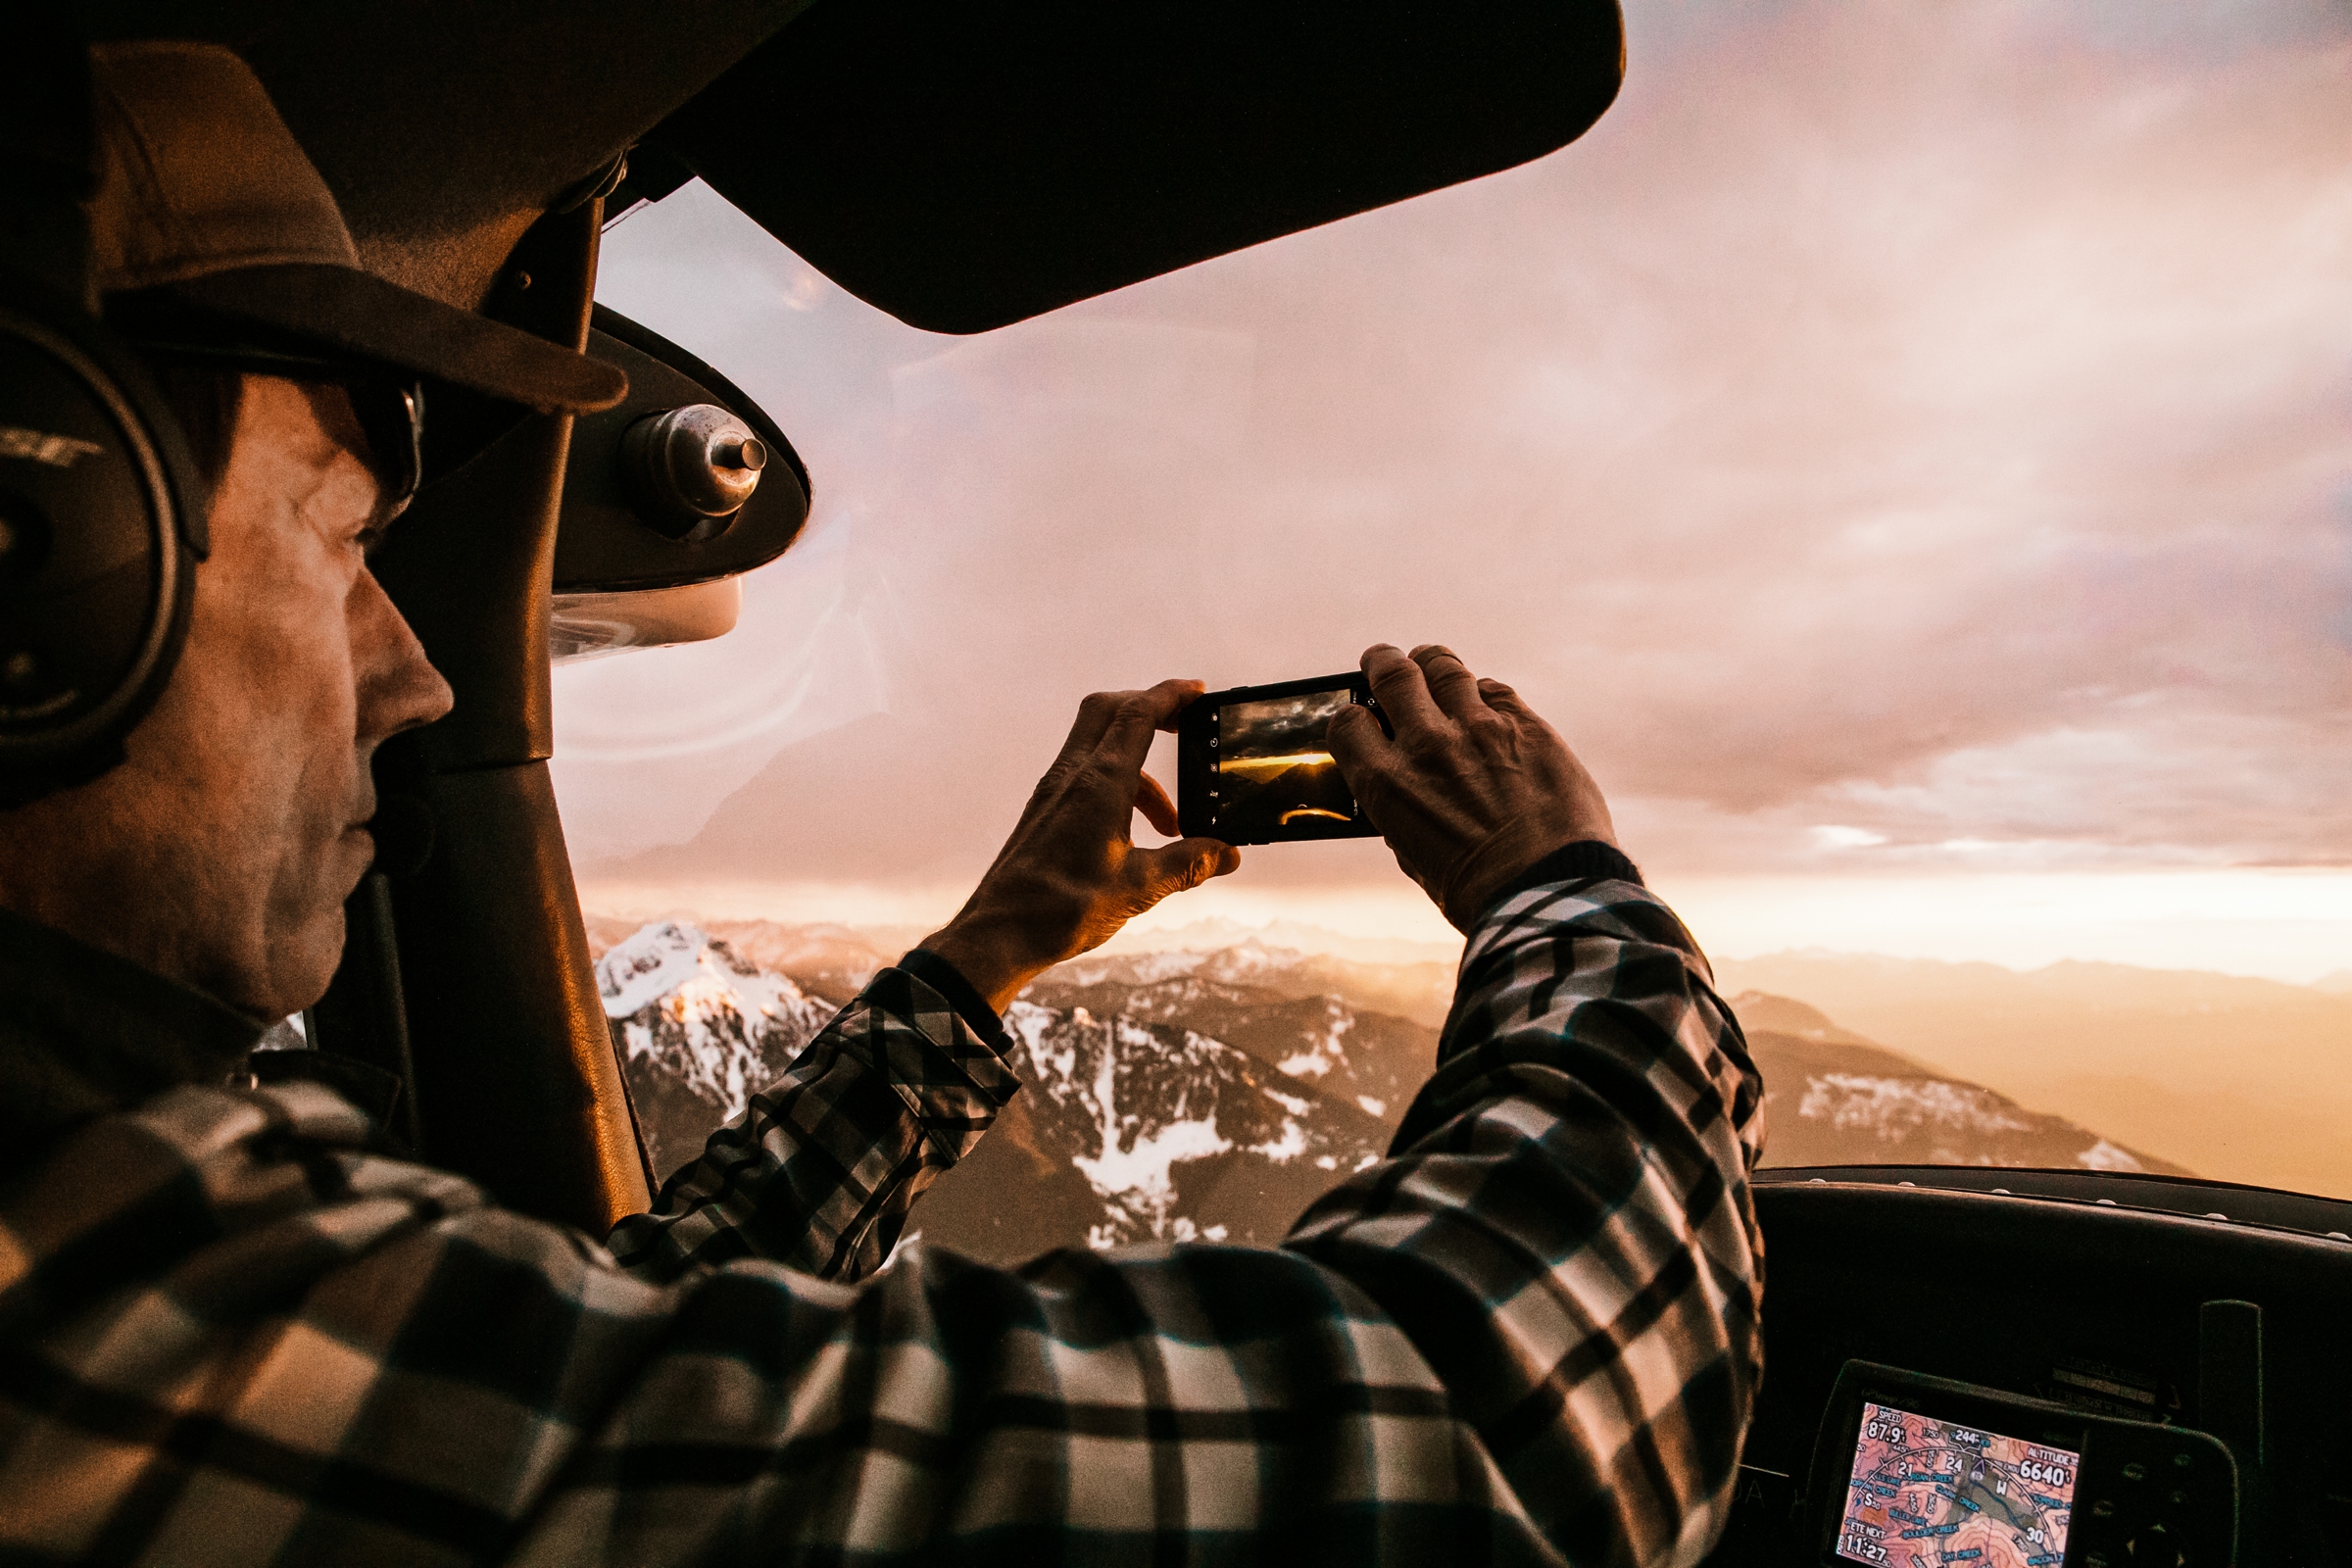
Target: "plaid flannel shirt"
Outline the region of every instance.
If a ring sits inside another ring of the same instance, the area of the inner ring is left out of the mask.
[[[1760,1141],[1759,1086],[1738,1029],[1675,916],[1631,881],[1537,885],[1504,901],[1469,943],[1438,1063],[1391,1152],[1314,1204],[1280,1250],[1195,1245],[1054,1253],[1008,1272],[896,1239],[924,1185],[974,1144],[1016,1086],[997,1054],[932,987],[887,969],[608,1247],[492,1205],[463,1179],[368,1152],[366,1118],[320,1087],[182,1087],[70,1125],[0,1183],[0,1563],[647,1564],[799,1561],[1692,1563],[1719,1531],[1759,1376],[1760,1246],[1745,1182]]]

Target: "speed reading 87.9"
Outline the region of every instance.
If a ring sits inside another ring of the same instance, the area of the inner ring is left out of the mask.
[[[1850,1561],[1911,1568],[1964,1561],[1972,1568],[2054,1568],[2064,1560],[2080,1454],[1871,1402],[1864,1404],[1838,1540],[1837,1554]]]

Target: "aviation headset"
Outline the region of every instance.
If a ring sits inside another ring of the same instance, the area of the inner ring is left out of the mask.
[[[97,317],[84,201],[95,185],[94,120],[88,50],[78,37],[17,35],[0,75],[0,808],[97,777],[122,759],[122,743],[169,682],[185,639],[196,565],[207,554],[205,488],[181,431],[138,356]]]

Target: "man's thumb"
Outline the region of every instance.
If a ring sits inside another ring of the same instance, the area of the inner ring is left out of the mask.
[[[1199,886],[1212,877],[1237,870],[1242,860],[1239,849],[1213,839],[1194,836],[1152,849],[1131,851],[1130,865],[1138,865],[1140,889],[1149,907],[1171,894]]]
[[[1336,711],[1327,724],[1326,742],[1341,769],[1343,777],[1351,777],[1353,770],[1369,761],[1389,742],[1372,710],[1359,705],[1350,705]]]

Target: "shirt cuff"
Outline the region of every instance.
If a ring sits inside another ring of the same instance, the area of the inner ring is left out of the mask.
[[[1545,884],[1596,880],[1619,880],[1644,886],[1638,868],[1618,848],[1600,840],[1580,840],[1549,853],[1513,878],[1493,896],[1484,913],[1490,913],[1510,898]]]
[[[1006,1054],[1012,1043],[1001,1017],[988,1006],[986,1000],[951,961],[919,946],[903,956],[895,966],[929,986],[951,1004],[969,1028],[1002,1056]]]

